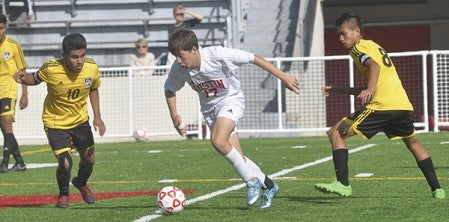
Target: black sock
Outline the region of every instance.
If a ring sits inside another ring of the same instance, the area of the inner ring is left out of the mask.
[[[5,134],[5,144],[9,149],[17,164],[24,164],[24,162],[19,150],[19,147],[16,139],[13,133],[7,133],[9,134]]]
[[[269,177],[265,175],[265,178],[264,183],[267,188],[268,189],[272,189],[274,187],[274,183]]]
[[[83,164],[80,163],[77,177],[77,183],[81,186],[85,186],[89,178],[93,171],[93,165],[87,163]]]
[[[8,165],[11,152],[10,151],[8,147],[6,146],[4,146],[3,153],[2,165]]]
[[[14,143],[15,139],[13,134],[9,133],[3,133],[4,139],[3,159],[2,162],[3,165],[8,165],[11,153],[15,149],[14,147]],[[3,129],[2,132],[4,132]]]
[[[73,164],[72,159],[69,153],[68,152],[64,152],[58,155],[58,167],[56,172],[56,176],[59,189],[60,192],[59,195],[64,195],[68,196],[69,194],[69,187],[71,172],[71,168]],[[66,159],[69,164],[68,168],[66,168],[65,163]]]
[[[349,185],[348,172],[348,150],[346,149],[338,149],[333,151],[333,160],[337,181],[341,182],[342,184],[347,186]]]
[[[425,159],[418,162],[417,163],[419,167],[423,173],[429,186],[430,186],[432,191],[441,188],[439,183],[437,177],[433,163],[431,157],[429,157]]]

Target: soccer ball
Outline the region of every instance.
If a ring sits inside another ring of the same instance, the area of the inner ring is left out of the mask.
[[[150,136],[149,132],[146,128],[140,127],[136,129],[135,129],[133,133],[133,136],[136,141],[148,141]]]
[[[166,186],[159,192],[157,196],[157,200],[158,208],[165,214],[176,214],[182,211],[184,208],[186,204],[186,200],[185,195],[181,189],[177,187],[173,186]]]

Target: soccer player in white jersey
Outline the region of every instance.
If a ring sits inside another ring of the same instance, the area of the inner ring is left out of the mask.
[[[279,190],[279,186],[264,173],[252,160],[245,156],[240,146],[238,136],[235,128],[244,111],[245,101],[240,82],[235,72],[238,67],[248,63],[252,63],[279,78],[288,89],[299,95],[299,85],[296,78],[286,74],[260,56],[245,51],[218,46],[199,48],[197,38],[194,32],[189,30],[180,30],[173,33],[169,39],[169,51],[177,58],[171,68],[165,84],[165,94],[167,103],[174,126],[180,135],[185,136],[186,129],[182,122],[181,116],[177,113],[176,100],[176,91],[180,90],[186,82],[198,93],[202,112],[206,122],[211,131],[211,142],[214,148],[227,159],[234,169],[246,184],[248,188],[247,199],[247,204],[253,206],[262,195],[262,201],[258,208],[266,208],[271,206],[273,199]],[[261,190],[264,190],[263,196]]]

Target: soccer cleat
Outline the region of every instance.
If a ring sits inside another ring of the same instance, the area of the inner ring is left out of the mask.
[[[266,189],[263,195],[263,199],[261,205],[260,203],[259,208],[263,209],[266,208],[270,207],[272,204],[273,199],[279,191],[280,188],[279,188],[278,184],[274,182],[274,184],[273,188],[270,189]]]
[[[7,173],[8,171],[8,166],[5,164],[1,164],[0,167],[0,173]]]
[[[352,191],[351,185],[346,186],[342,184],[342,183],[338,181],[335,181],[331,183],[317,183],[315,186],[318,190],[324,193],[334,193],[344,197],[348,197],[351,195]]]
[[[437,189],[434,191],[432,193],[433,198],[440,199],[445,199],[446,195],[445,190],[440,188],[438,189]]]
[[[247,205],[253,205],[261,196],[260,189],[262,188],[262,184],[258,178],[252,177],[247,183],[247,189],[248,187],[247,196]]]
[[[25,171],[26,169],[26,165],[22,163],[23,164],[17,164],[19,163],[14,164],[12,168],[8,170],[12,172],[17,171]]]
[[[56,207],[57,208],[67,208],[69,205],[69,196],[65,195],[59,195],[57,200]]]
[[[83,186],[79,185],[77,182],[77,177],[75,177],[72,179],[72,183],[80,192],[84,201],[88,204],[94,204],[95,200],[95,199],[93,194],[87,185]]]

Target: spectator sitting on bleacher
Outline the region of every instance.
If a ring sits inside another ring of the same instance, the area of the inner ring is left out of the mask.
[[[23,22],[30,21],[34,16],[33,4],[32,0],[5,0],[5,14],[9,21],[15,22]]]
[[[135,44],[136,49],[136,53],[132,55],[131,54],[130,62],[130,66],[133,67],[143,67],[154,66],[156,65],[155,60],[155,56],[152,52],[148,52],[148,41],[145,39],[138,39]],[[135,76],[151,75],[154,73],[154,69],[139,69],[137,70],[133,70],[134,77]]]
[[[177,6],[173,8],[173,16],[175,20],[176,23],[171,27],[168,29],[169,37],[174,32],[180,29],[185,29],[189,30],[193,27],[200,23],[203,19],[203,16],[195,12],[188,10],[187,11],[183,5],[177,5]],[[169,54],[168,52],[166,65],[171,66],[175,59],[175,58],[170,52]],[[190,15],[191,19],[185,20],[185,14]]]

